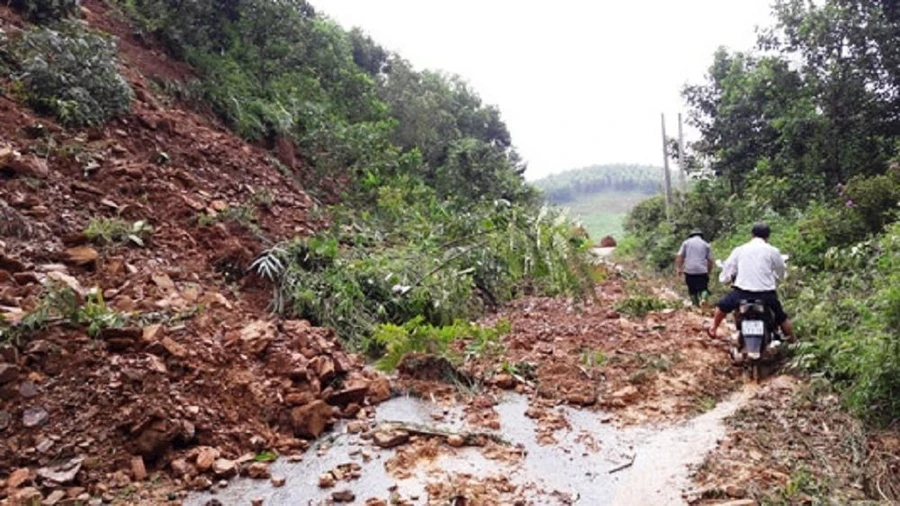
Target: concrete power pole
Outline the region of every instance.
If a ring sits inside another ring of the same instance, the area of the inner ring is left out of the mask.
[[[668,217],[670,218],[670,210],[672,203],[672,196],[671,175],[669,165],[669,157],[666,133],[665,116],[663,112],[661,116],[662,138],[663,142],[664,170],[665,192],[666,212]]]
[[[682,114],[678,113],[678,129],[679,143],[678,148],[679,172],[680,188],[683,194],[687,192],[687,184],[686,177],[687,165],[685,157],[683,130]]]

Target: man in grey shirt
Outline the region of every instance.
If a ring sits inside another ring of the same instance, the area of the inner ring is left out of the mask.
[[[690,234],[688,239],[682,243],[676,258],[676,266],[679,277],[684,275],[685,280],[692,303],[697,307],[701,300],[705,301],[708,296],[709,275],[713,266],[713,257],[710,245],[703,239],[701,230],[695,228]]]

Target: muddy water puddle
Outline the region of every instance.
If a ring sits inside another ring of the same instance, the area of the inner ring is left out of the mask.
[[[640,505],[645,504],[683,504],[682,492],[689,487],[690,467],[699,463],[725,434],[723,420],[750,398],[753,389],[745,389],[698,417],[677,425],[618,427],[608,422],[612,417],[603,413],[560,407],[572,428],[554,432],[557,445],[542,445],[537,442],[537,422],[524,414],[529,407],[527,397],[508,394],[496,408],[500,416],[501,430],[497,432],[506,440],[525,449],[525,457],[514,462],[487,459],[480,448],[444,448],[435,459],[423,461],[403,480],[387,473],[384,463],[395,454],[395,450],[379,450],[355,434],[346,433],[345,426],[337,426],[334,436],[321,441],[328,449],[321,453],[322,446],[313,447],[300,463],[276,462],[271,467],[272,475],[286,477],[286,485],[276,489],[268,481],[234,480],[227,488],[189,497],[185,505],[201,506],[214,497],[226,505],[250,504],[252,499],[262,499],[267,506],[331,504],[332,492],[349,489],[356,498],[355,504],[364,504],[367,498],[388,499],[392,491],[412,504],[427,504],[426,486],[462,472],[479,477],[503,475],[520,488],[520,497],[528,504]],[[463,412],[456,408],[448,410],[430,402],[402,396],[381,404],[377,407],[376,423],[395,422],[418,424],[449,431],[475,430],[465,425]],[[320,489],[317,483],[320,475],[351,461],[363,467],[360,479],[339,482],[334,489]],[[435,422],[432,414],[443,413],[445,422]],[[365,461],[362,453],[369,453],[372,459]]]

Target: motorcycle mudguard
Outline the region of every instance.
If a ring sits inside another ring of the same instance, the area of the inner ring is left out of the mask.
[[[745,350],[749,356],[753,356],[757,357],[761,354],[763,343],[763,336],[743,336]]]

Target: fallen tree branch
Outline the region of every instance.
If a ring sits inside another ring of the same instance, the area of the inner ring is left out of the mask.
[[[463,446],[484,446],[487,441],[491,441],[504,446],[513,446],[511,442],[507,441],[498,434],[485,432],[456,432],[443,430],[430,427],[425,425],[401,422],[392,422],[388,421],[380,424],[373,429],[373,432],[386,431],[402,431],[412,435],[428,437],[437,437],[446,439],[452,436],[459,436],[463,442]]]
[[[632,466],[633,465],[636,458],[636,454],[633,454],[630,459],[630,461],[623,464],[614,468],[609,471],[609,474],[613,474],[623,470]]]

